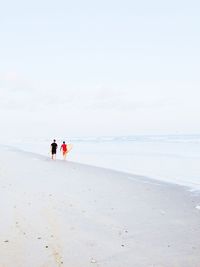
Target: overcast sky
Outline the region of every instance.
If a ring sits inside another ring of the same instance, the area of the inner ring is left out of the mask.
[[[2,133],[18,135],[22,132],[26,135],[61,136],[138,134],[161,133],[200,133],[199,115],[200,81],[199,75],[200,65],[200,6],[199,1],[181,1],[177,0],[161,1],[136,1],[132,0],[116,1],[111,0],[93,1],[59,1],[35,0],[31,2],[23,0],[2,2],[0,8],[0,116]]]

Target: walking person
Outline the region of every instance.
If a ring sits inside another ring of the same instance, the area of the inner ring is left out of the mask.
[[[64,161],[66,159],[67,151],[67,144],[66,146],[65,141],[63,141],[63,143],[60,148],[60,151],[62,151]]]
[[[52,144],[51,145],[51,152],[52,160],[55,160],[56,158],[56,154],[58,145],[57,144],[55,139],[54,139]]]

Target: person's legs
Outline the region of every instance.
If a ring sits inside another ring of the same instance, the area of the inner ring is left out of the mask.
[[[52,152],[52,160],[55,160],[56,158],[56,153],[54,152]]]
[[[63,159],[66,160],[67,151],[63,151]]]

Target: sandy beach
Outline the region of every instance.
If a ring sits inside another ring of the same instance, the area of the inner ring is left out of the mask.
[[[53,161],[46,157],[31,153],[22,152],[6,147],[1,147],[0,166],[0,216],[1,220],[0,235],[0,267],[54,267],[58,266],[73,267],[189,267],[200,267],[200,212],[199,208],[200,202],[200,193],[191,191],[185,187],[161,182],[143,177],[85,165],[72,162],[59,160]]]

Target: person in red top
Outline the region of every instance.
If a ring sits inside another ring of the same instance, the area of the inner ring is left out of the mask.
[[[63,145],[62,143],[60,150],[61,152],[62,150],[63,156],[64,161],[66,159],[67,151],[67,144],[66,146],[65,141],[63,141]]]

